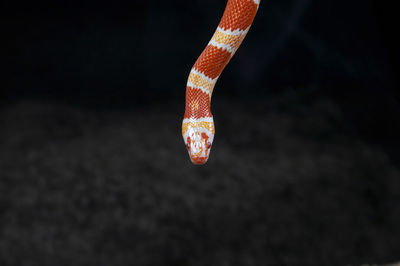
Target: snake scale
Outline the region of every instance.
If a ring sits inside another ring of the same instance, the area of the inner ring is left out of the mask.
[[[215,133],[215,127],[212,114],[210,108],[212,92],[217,81],[223,70],[237,50],[245,37],[253,21],[259,6],[260,0],[228,0],[224,13],[218,26],[214,34],[208,44],[199,57],[192,68],[189,75],[186,88],[186,98],[185,111],[182,126],[182,135],[191,160],[195,164],[203,164],[207,162]]]

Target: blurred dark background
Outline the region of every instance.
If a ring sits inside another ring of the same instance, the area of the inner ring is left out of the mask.
[[[212,103],[217,133],[208,165],[198,167],[191,165],[180,135],[180,125],[183,114],[186,79],[194,62],[213,34],[226,4],[223,0],[184,1],[5,1],[2,10],[4,22],[2,66],[4,75],[0,95],[0,265],[331,265],[384,264],[400,260],[400,194],[400,140],[400,94],[398,90],[398,47],[395,8],[384,1],[304,0],[262,1],[254,23],[243,44],[218,81]]]

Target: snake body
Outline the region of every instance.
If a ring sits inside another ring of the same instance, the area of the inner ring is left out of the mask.
[[[199,57],[192,68],[189,75],[186,88],[186,100],[184,118],[182,124],[182,135],[191,160],[195,164],[204,164],[208,159],[215,133],[215,128],[210,106],[213,89],[221,73],[239,47],[247,33],[255,17],[259,4],[260,0],[228,0],[228,2],[221,20],[214,34],[208,44]]]

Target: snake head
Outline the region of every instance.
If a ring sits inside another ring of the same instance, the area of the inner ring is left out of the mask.
[[[212,144],[214,137],[214,124],[211,117],[211,122],[200,121],[200,122],[193,121],[187,122],[184,121],[182,128],[183,138],[191,160],[195,164],[202,164],[206,163],[209,157],[210,152]]]

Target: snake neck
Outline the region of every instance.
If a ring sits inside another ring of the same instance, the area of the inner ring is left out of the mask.
[[[211,94],[206,92],[201,88],[193,87],[189,84],[186,91],[186,105],[184,117],[182,124],[182,135],[191,160],[195,164],[203,164],[208,160],[215,132],[214,123],[210,108]]]

